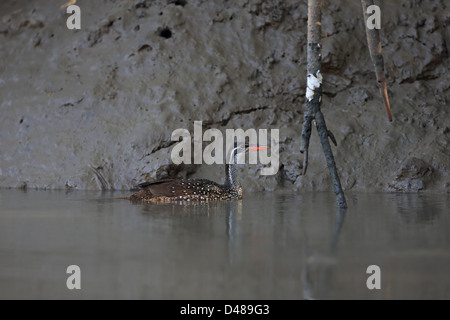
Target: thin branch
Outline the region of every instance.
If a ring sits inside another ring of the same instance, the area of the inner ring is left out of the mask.
[[[368,10],[369,6],[374,4],[374,0],[361,0],[364,16],[364,22],[366,29],[366,33],[369,51],[374,66],[379,89],[387,112],[389,121],[392,121],[392,117],[390,105],[388,95],[387,89],[387,85],[384,68],[384,64],[383,60],[381,43],[379,31],[377,28],[369,29],[367,23],[369,16]]]
[[[306,110],[304,114],[304,119],[301,138],[302,142],[300,150],[304,155],[303,174],[306,174],[308,162],[308,151],[311,134],[312,125],[312,121],[315,120],[317,129],[330,173],[334,189],[338,199],[338,206],[345,209],[347,206],[344,194],[337,171],[334,158],[328,138],[332,139],[335,143],[334,135],[327,129],[324,117],[320,109],[322,98],[322,76],[320,72],[321,64],[321,12],[322,0],[308,0],[308,36],[307,59],[307,71]]]

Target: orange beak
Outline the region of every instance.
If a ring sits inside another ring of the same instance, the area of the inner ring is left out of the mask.
[[[250,147],[249,150],[251,151],[266,150],[271,148],[268,147]]]

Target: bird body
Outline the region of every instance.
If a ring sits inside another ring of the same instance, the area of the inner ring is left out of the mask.
[[[234,188],[219,184],[213,181],[206,179],[167,179],[149,183],[144,183],[138,186],[143,189],[128,198],[133,201],[138,201],[142,200],[152,202],[192,201],[226,200],[242,198],[242,187]]]
[[[138,185],[141,190],[128,197],[129,200],[134,201],[161,202],[190,201],[204,201],[221,200],[242,199],[242,188],[238,179],[236,166],[238,154],[242,152],[253,151],[264,149],[268,149],[268,147],[250,147],[246,145],[237,146],[231,151],[230,162],[225,165],[225,180],[224,184],[219,184],[213,181],[206,179],[166,179],[154,182],[146,182]]]

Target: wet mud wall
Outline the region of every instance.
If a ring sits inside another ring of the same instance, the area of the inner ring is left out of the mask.
[[[223,165],[174,165],[171,160],[171,133],[181,127],[193,132],[194,121],[202,121],[204,129],[280,129],[280,170],[273,176],[259,176],[260,165],[247,165],[242,170],[245,191],[278,190],[282,188],[299,191],[331,190],[330,177],[315,129],[312,136],[307,176],[301,176],[303,156],[299,151],[305,99],[307,1],[294,0],[282,1],[237,0],[223,1],[182,0],[136,1],[76,1],[81,10],[81,30],[70,30],[65,26],[69,15],[61,6],[65,1],[7,1],[0,2],[0,186],[9,188],[128,189],[143,181],[168,177],[209,178],[219,182],[223,180]],[[323,1],[322,27],[324,92],[322,110],[339,146],[333,149],[344,189],[359,191],[422,191],[450,193],[450,163],[449,68],[448,49],[450,10],[446,1],[381,1],[381,36],[393,122],[388,122],[378,88],[366,41],[363,17],[360,0]]]

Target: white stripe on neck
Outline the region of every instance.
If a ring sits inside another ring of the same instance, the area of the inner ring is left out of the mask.
[[[237,152],[237,151],[239,147],[235,147],[231,152],[229,162],[228,171],[228,175],[230,180],[230,184],[233,185],[235,185],[234,184],[233,177],[234,179],[233,172],[233,164],[235,165],[237,161],[237,156],[236,158]]]

